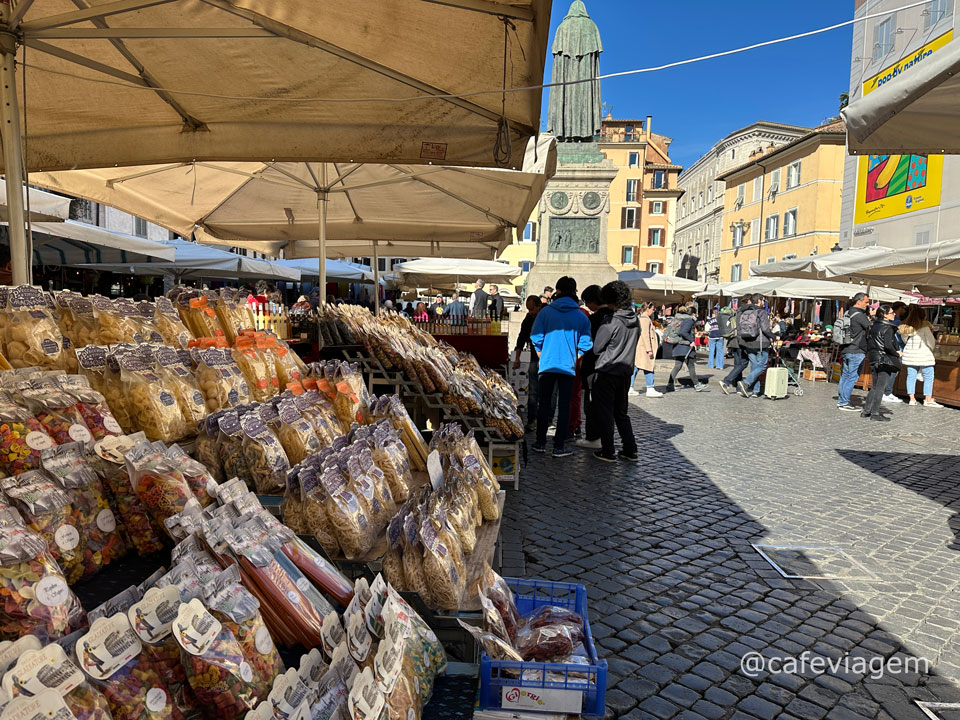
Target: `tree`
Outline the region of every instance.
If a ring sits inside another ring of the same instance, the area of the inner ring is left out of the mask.
[[[848,106],[849,102],[849,94],[846,92],[840,94],[839,99],[840,103],[839,108],[841,110]]]

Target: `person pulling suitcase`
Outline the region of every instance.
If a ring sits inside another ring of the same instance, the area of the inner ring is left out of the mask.
[[[763,295],[755,294],[750,298],[750,303],[743,309],[738,318],[737,331],[741,349],[745,351],[750,363],[749,371],[744,379],[736,384],[740,393],[744,398],[760,398],[760,378],[766,369],[769,356],[769,348],[778,338],[771,330],[769,313],[765,308]]]

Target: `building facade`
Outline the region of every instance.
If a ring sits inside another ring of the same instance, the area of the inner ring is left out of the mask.
[[[809,129],[790,125],[761,121],[731,133],[717,143],[691,166],[683,171],[678,178],[678,186],[683,195],[675,206],[676,235],[667,258],[666,272],[694,279],[717,281],[720,270],[722,227],[721,223],[724,210],[724,182],[718,177],[731,169],[742,165],[757,154],[785,144],[807,133]]]
[[[955,238],[960,219],[960,157],[918,154],[849,156],[845,163],[840,245],[844,247],[872,246],[907,247]],[[849,100],[854,102],[882,86],[897,82],[930,56],[941,51],[954,37],[957,7],[955,0],[932,0],[922,5],[901,9],[904,4],[898,0],[855,0],[855,17],[870,18],[855,24],[852,44]]]
[[[637,269],[665,273],[668,251],[674,236],[674,209],[681,193],[676,183],[682,168],[669,160],[669,149],[672,139],[652,132],[652,117],[648,115],[644,121],[615,119],[608,115],[603,121],[598,147],[619,171],[610,186],[610,211],[607,238],[608,261],[618,271]]]
[[[837,119],[790,143],[755,156],[746,163],[718,176],[724,184],[724,211],[722,215],[719,282],[735,282],[749,277],[752,266],[796,257],[827,253],[838,246],[846,136],[843,121]]]

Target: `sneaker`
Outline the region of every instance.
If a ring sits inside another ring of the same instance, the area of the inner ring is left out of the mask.
[[[659,391],[652,387],[646,389],[645,395],[648,397],[660,398],[663,397],[663,393]]]
[[[918,403],[915,399],[911,399],[908,404],[910,406],[917,406],[921,403]]]
[[[749,398],[750,394],[749,389],[748,391],[746,384],[742,381],[737,382],[738,393],[745,398]]]
[[[580,439],[576,440],[575,445],[577,447],[588,449],[599,449],[601,446],[601,439],[589,440],[585,438]]]
[[[633,397],[640,396],[641,394],[640,392],[632,388],[628,391],[628,396]]]
[[[638,454],[635,452],[631,453],[627,453],[622,450],[617,453],[617,458],[623,460],[634,462],[638,462]]]
[[[925,401],[923,404],[924,407],[935,408],[941,408],[944,406],[933,400],[929,400],[931,401]]]
[[[709,391],[708,388],[708,384],[707,382],[703,382],[701,383],[700,383],[694,387],[695,391],[700,392]]]
[[[883,415],[879,413],[869,415],[869,419],[875,421],[887,422],[891,421],[891,418]]]
[[[581,437],[581,428],[577,428],[572,430],[568,433],[568,439],[576,440]]]
[[[536,452],[541,453],[545,453],[546,449],[545,445],[535,443],[532,445],[532,449]]]
[[[761,398],[763,394],[756,392],[749,394],[749,399],[754,399]]]
[[[853,412],[860,412],[860,409],[850,404],[844,405],[838,405],[838,409],[842,411]]]
[[[734,390],[732,386],[723,381],[718,381],[718,384],[722,392],[726,395],[728,395]]]
[[[866,412],[861,412],[860,415],[860,417],[867,419],[871,418],[871,414]]]
[[[597,450],[593,453],[593,457],[599,460],[606,462],[616,462],[616,456],[612,455],[607,455],[601,450]]]
[[[904,402],[895,395],[891,394],[889,395],[884,395],[882,399],[882,403],[895,404],[900,404]]]
[[[675,386],[671,384],[668,384],[665,388],[663,392],[666,393],[670,393],[675,392]]]
[[[572,450],[565,446],[557,446],[559,447],[554,447],[552,455],[555,458],[559,458],[569,456],[573,454]]]

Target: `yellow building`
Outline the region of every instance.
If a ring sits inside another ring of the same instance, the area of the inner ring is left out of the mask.
[[[843,122],[837,119],[785,145],[752,155],[747,163],[718,176],[725,184],[725,191],[719,280],[724,283],[746,279],[755,265],[796,257],[829,252],[838,243],[845,153],[845,131]]]
[[[512,243],[501,252],[497,259],[521,268],[522,274],[513,279],[513,288],[515,293],[521,294],[528,273],[535,263],[537,254],[537,234],[539,230],[538,212],[536,208],[531,218],[524,228],[517,228]]]
[[[648,115],[645,121],[613,119],[609,114],[603,121],[598,147],[619,171],[610,186],[610,212],[607,236],[608,261],[618,271],[635,269],[665,272],[667,251],[672,242],[674,231],[674,206],[683,191],[678,188],[677,179],[682,167],[671,163],[668,152],[672,139],[652,132],[652,117]]]

